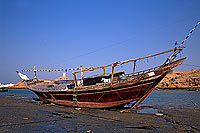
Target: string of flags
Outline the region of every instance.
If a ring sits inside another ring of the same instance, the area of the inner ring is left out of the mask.
[[[81,70],[81,69],[86,70],[90,70],[93,68],[80,68],[66,69],[51,69],[43,70],[39,70],[34,68],[33,70],[22,70],[22,72],[29,71],[36,71],[34,72],[38,71],[43,72],[47,72],[60,71],[66,71],[67,72],[68,71]]]
[[[200,23],[200,20],[196,25],[186,37],[182,42],[179,47],[185,42],[192,33]]]

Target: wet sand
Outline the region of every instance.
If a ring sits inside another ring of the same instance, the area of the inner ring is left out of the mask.
[[[13,97],[0,97],[0,132],[64,132],[163,132],[175,132],[177,131],[182,132],[189,131],[200,132],[200,109],[186,108],[178,109],[166,107],[157,107],[159,112],[165,115],[161,117],[158,117],[153,114],[131,112],[127,112],[121,113],[119,111],[113,110],[86,109],[75,109],[71,107],[67,107],[55,105],[50,105],[33,102],[29,99],[21,99]]]

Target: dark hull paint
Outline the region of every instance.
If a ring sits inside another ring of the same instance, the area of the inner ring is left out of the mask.
[[[148,77],[148,73],[143,74],[141,79],[141,75],[139,75],[138,79],[118,83],[108,86],[100,87],[96,86],[96,88],[90,88],[78,87],[77,91],[76,92],[76,99],[78,100],[74,100],[74,95],[72,90],[66,91],[42,91],[34,89],[34,85],[31,87],[27,85],[28,88],[34,92],[40,97],[40,99],[46,102],[51,102],[57,104],[76,107],[98,108],[109,108],[113,107],[122,106],[130,102],[143,99],[142,97],[146,95],[148,96],[151,92],[156,86],[164,77],[168,72],[168,71],[177,66],[181,64],[185,59],[180,60],[165,67],[154,70],[155,76],[152,76]]]
[[[107,108],[119,106],[124,105],[130,102],[137,100],[144,95],[148,88],[149,89],[156,86],[152,86],[152,85],[155,81],[158,82],[162,79],[162,76],[158,78],[156,79],[148,81],[150,82],[145,82],[138,85],[133,84],[133,85],[126,88],[117,89],[113,88],[112,90],[107,91],[95,92],[97,93],[93,92],[88,93],[88,92],[78,94],[77,97],[77,102],[74,102],[73,99],[73,94],[67,93],[66,91],[62,92],[41,92],[33,91],[44,101],[48,101],[57,104],[69,106],[80,107],[99,108]]]

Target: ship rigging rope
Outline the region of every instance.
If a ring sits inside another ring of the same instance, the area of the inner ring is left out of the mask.
[[[178,47],[179,48],[174,48],[177,50],[179,50],[178,53],[173,53],[173,55],[175,55],[173,59],[181,52],[183,48],[184,48],[186,47],[181,47],[183,44],[193,32],[200,23],[200,21],[198,21],[198,22],[188,35],[186,37]],[[121,62],[117,62],[116,61],[117,65],[121,65],[125,63],[134,61],[139,60],[141,60],[147,58],[148,59],[150,57],[156,56],[162,54],[167,53],[171,50],[167,51],[166,51],[162,53],[160,53],[153,55],[145,57],[134,59],[129,60]],[[93,66],[92,68],[90,68],[83,71],[91,70],[94,70]],[[113,66],[112,65],[112,64],[108,65],[103,67]],[[94,50],[96,51],[90,52],[92,53],[96,52],[99,50]],[[102,68],[100,67],[96,67],[98,68],[94,68],[97,69]],[[166,61],[167,62],[169,59],[166,60]],[[118,43],[121,44],[121,43],[122,42]],[[90,53],[86,53],[89,54],[90,54]],[[115,64],[114,62],[113,64]],[[78,71],[77,73],[79,73]]]
[[[73,74],[74,74],[87,71],[92,71],[97,69],[104,68],[111,66],[113,66],[113,67],[121,65],[127,63],[135,61],[144,59],[156,56],[171,52],[175,50],[175,48],[173,49],[170,49],[170,50],[159,53],[152,55],[139,58],[133,59],[128,60],[120,62],[116,62],[105,66],[96,67],[92,67],[92,68],[80,71],[73,72]],[[183,46],[181,47],[176,48],[177,49],[182,49],[186,47]]]
[[[196,65],[186,64],[181,64],[187,66],[199,67],[200,69],[200,66]]]
[[[26,71],[35,71],[33,72],[40,71],[45,71],[49,72],[54,71],[66,71],[73,70],[71,71],[76,70],[81,70],[81,68],[75,68],[73,69],[57,69],[41,70],[36,70],[38,69],[30,70],[22,70],[23,72]],[[121,65],[125,63],[130,62],[137,60],[139,60],[155,56],[165,53],[169,52],[170,50],[169,51],[165,51],[165,52],[149,56],[135,59],[133,59],[121,62],[117,62],[117,65]],[[176,49],[181,48],[179,49],[181,52],[182,48],[181,47],[188,38],[193,32],[200,23],[200,20],[191,31],[182,42]],[[90,68],[83,68],[82,67],[83,71],[91,70],[95,69],[92,67]],[[127,39],[127,40],[119,42],[120,43],[115,43],[117,44],[118,44],[118,45],[127,41],[131,39]],[[86,54],[86,55],[89,54],[99,51],[97,50],[94,51]],[[112,66],[112,64],[108,65],[103,67],[105,67]],[[98,68],[94,68],[97,69],[102,67],[96,67]],[[169,59],[166,60],[166,61],[167,62]],[[104,49],[102,48],[103,49],[98,49],[100,50]]]
[[[182,50],[182,49],[177,49],[176,44],[178,43],[175,43],[175,50],[167,59],[164,63],[163,66],[167,64],[168,63],[172,62]],[[186,37],[178,47],[179,48],[183,45],[183,44],[188,38],[200,23],[200,21],[198,21],[198,22],[188,35]]]
[[[67,60],[63,60],[62,62],[70,61],[75,59],[81,57],[95,53],[111,47],[116,47],[118,45],[126,45],[125,41],[126,42],[127,42],[136,38],[137,36],[134,34],[132,35],[126,39],[124,40],[118,41],[120,42],[113,43],[109,45],[109,43],[107,46],[92,50],[87,50],[87,52],[82,54],[77,55],[73,57],[68,58]],[[192,18],[186,18],[187,17],[191,17],[189,16],[184,16],[186,17],[182,19],[180,19],[171,23],[163,25],[162,25],[159,27],[155,27],[152,32],[155,32],[153,31],[157,32],[162,29],[170,26],[175,24],[179,24],[179,22],[183,22],[183,21],[191,19]],[[59,61],[56,63],[54,64],[58,64],[61,62]],[[47,66],[49,65],[53,65],[51,64],[46,64]]]
[[[183,44],[188,38],[196,28],[200,23],[200,20],[192,30],[186,37],[182,42],[179,47],[183,45]]]
[[[122,62],[118,62],[104,66],[93,68],[85,70],[74,72],[72,73],[74,74],[86,71],[90,71],[89,70],[91,71],[96,69],[103,68],[110,66],[118,66],[123,64],[126,63],[134,61],[140,60],[151,57],[156,56],[167,53],[173,51],[174,51],[167,59],[163,65],[165,65],[169,60],[169,63],[172,62],[183,49],[184,48],[186,47],[182,46],[184,47],[181,47],[183,44],[188,38],[200,23],[200,21],[198,21],[198,22],[192,30],[186,37],[178,47],[175,47],[175,49],[173,49],[166,51],[156,54],[140,58],[127,60]]]
[[[74,68],[72,69],[55,69],[41,70],[36,70],[38,69],[30,70],[22,70],[22,72],[27,71],[45,71],[49,72],[54,71],[68,71],[72,70],[70,71],[77,70],[81,70],[81,68]],[[90,70],[92,68],[82,68],[82,69],[86,70]]]

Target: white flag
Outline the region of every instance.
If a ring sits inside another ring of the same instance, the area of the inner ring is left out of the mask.
[[[24,80],[29,80],[29,78],[25,75],[17,71],[16,71],[20,77]]]

